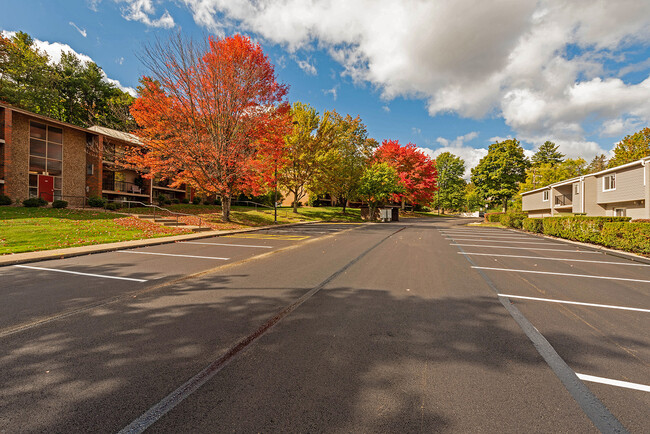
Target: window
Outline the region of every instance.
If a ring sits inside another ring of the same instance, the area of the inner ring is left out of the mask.
[[[624,209],[618,208],[614,210],[615,212],[615,216],[618,217],[625,217],[626,215],[626,209]]]
[[[29,188],[29,193],[30,197],[34,197],[38,196],[38,175],[48,175],[54,177],[54,199],[60,199],[62,194],[62,151],[63,133],[62,129],[31,121],[30,126]]]
[[[574,183],[574,194],[579,194],[580,186],[577,182],[575,185]]]
[[[549,190],[545,190],[544,192],[543,190],[543,195],[542,200],[545,201],[549,201]]]
[[[603,191],[608,191],[617,189],[616,188],[616,174],[609,174],[611,175],[606,175],[603,179]]]

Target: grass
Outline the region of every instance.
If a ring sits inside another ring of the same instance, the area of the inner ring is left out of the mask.
[[[116,213],[107,213],[102,211],[42,208],[31,208],[4,206],[0,208],[0,255],[80,246],[158,237],[183,233],[183,231],[161,227]]]

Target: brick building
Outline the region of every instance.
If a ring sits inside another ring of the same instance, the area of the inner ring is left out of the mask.
[[[118,160],[126,148],[141,145],[134,135],[102,127],[83,128],[24,110],[4,103],[0,103],[0,192],[14,200],[22,200],[32,197],[41,197],[50,202],[57,199],[67,200],[71,205],[81,205],[87,197],[100,195],[110,200],[132,200],[150,203],[161,194],[170,199],[182,199],[187,196],[184,188],[169,188],[169,183],[143,178],[144,173],[119,167]]]

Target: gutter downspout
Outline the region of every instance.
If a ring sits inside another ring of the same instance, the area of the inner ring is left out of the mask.
[[[581,177],[580,179],[581,199],[581,213],[585,213],[585,188],[584,177]]]

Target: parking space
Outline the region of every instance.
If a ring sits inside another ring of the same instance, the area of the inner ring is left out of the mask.
[[[0,305],[0,335],[18,327],[76,310],[118,297],[135,294],[188,275],[199,273],[281,249],[312,238],[324,236],[354,227],[349,225],[334,225],[312,224],[222,236],[76,257],[0,268],[0,295],[5,302]]]
[[[441,234],[469,260],[472,268],[483,273],[495,287],[499,296],[515,304],[527,319],[537,328],[569,366],[597,396],[623,423],[634,431],[637,415],[646,412],[650,405],[650,302],[650,264],[629,260],[570,243],[499,229],[450,228],[440,230]]]

